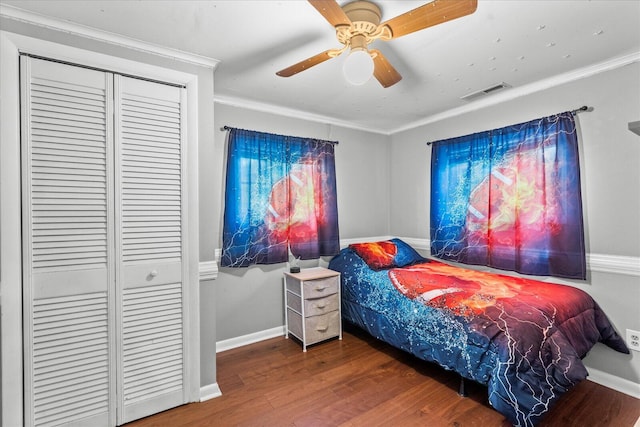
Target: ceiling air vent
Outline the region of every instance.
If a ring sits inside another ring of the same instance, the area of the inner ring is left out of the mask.
[[[490,87],[473,92],[459,98],[466,101],[471,101],[478,98],[492,93],[512,86],[506,83],[502,82],[501,83],[491,86]]]

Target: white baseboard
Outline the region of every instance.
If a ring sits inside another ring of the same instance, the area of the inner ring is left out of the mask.
[[[279,336],[285,336],[284,326],[280,326],[271,329],[257,332],[217,342],[216,345],[216,353],[222,352],[228,350],[250,344]]]
[[[593,368],[588,368],[589,375],[588,379],[596,383],[620,392],[636,398],[636,399],[640,399],[640,384],[633,382]]]
[[[207,385],[200,387],[200,403],[211,399],[216,398],[222,395],[221,389],[219,387],[217,383]]]

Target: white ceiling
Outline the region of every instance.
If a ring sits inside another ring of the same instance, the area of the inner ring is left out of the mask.
[[[219,60],[215,75],[215,97],[218,101],[281,111],[294,110],[310,118],[388,133],[410,127],[451,111],[472,108],[497,97],[513,96],[587,73],[640,60],[640,0],[479,0],[477,11],[473,14],[387,42],[375,41],[373,47],[380,49],[404,78],[386,90],[374,79],[361,86],[348,85],[342,74],[343,55],[288,78],[275,76],[276,71],[330,48],[339,47],[333,28],[310,4],[302,0],[275,1],[259,0],[194,1],[145,0],[141,1],[0,0],[0,3],[154,44]],[[427,1],[378,1],[384,21],[421,5]],[[459,99],[463,95],[489,87],[503,81],[512,87],[470,102]]]

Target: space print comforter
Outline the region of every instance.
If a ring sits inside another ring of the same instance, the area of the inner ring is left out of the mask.
[[[467,378],[488,386],[489,403],[515,426],[534,426],[565,391],[588,376],[581,359],[599,341],[620,352],[629,353],[628,349],[603,312],[589,295],[574,287],[461,268],[435,261],[422,262],[399,268],[372,269],[352,248],[345,248],[330,262],[329,268],[341,272],[343,318],[364,329],[377,338],[427,361],[432,361]]]

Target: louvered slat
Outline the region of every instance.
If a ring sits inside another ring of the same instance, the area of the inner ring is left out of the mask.
[[[181,147],[180,143],[181,131],[179,100],[173,102],[145,97],[125,92],[122,96],[122,197],[123,239],[122,255],[124,263],[153,259],[180,260],[182,255],[181,244]],[[142,216],[146,217],[143,222],[138,219]],[[175,239],[165,239],[172,235]]]
[[[135,288],[124,291],[123,302],[124,317],[123,322],[123,341],[124,397],[125,403],[130,404],[172,391],[182,390],[183,382],[182,295],[182,286],[178,283],[151,287]]]
[[[103,89],[34,77],[31,82],[31,130],[31,199],[33,214],[33,268],[47,270],[73,267],[81,265],[85,267],[107,265],[106,145],[105,94]],[[92,220],[88,222],[53,220],[59,215],[63,217],[70,211],[90,212]],[[74,250],[70,251],[65,239],[50,238],[54,236],[72,236],[78,234],[96,236],[88,245],[85,239],[77,239]],[[41,236],[49,236],[44,245]],[[55,190],[51,188],[53,182],[57,182]],[[89,181],[96,185],[86,185]]]
[[[39,300],[34,302],[33,321],[34,419],[37,425],[56,425],[63,421],[70,422],[83,419],[89,414],[96,414],[108,411],[109,399],[109,388],[107,316],[108,307],[106,293],[94,293],[80,296],[60,297]],[[70,314],[77,312],[89,312],[90,316],[74,316]]]

